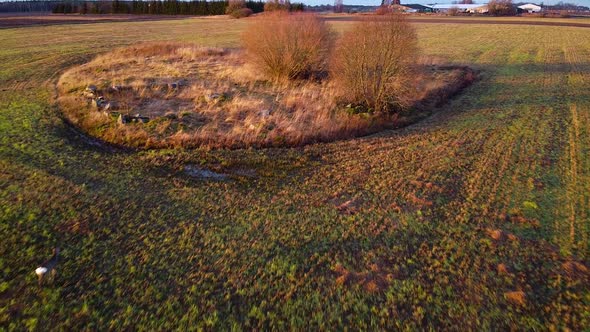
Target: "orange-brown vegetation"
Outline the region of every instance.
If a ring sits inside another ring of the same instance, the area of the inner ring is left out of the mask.
[[[320,74],[327,69],[327,59],[334,40],[334,35],[326,23],[314,14],[289,14],[285,12],[277,12],[259,17],[256,22],[250,25],[243,35],[243,44],[249,59],[254,66],[269,78],[277,82]]]
[[[512,291],[504,293],[505,299],[510,303],[515,305],[524,306],[526,305],[526,294],[522,291]]]
[[[277,12],[258,17],[243,34],[244,50],[199,47],[195,45],[167,43],[145,44],[117,50],[99,57],[87,64],[67,71],[58,82],[59,103],[70,122],[111,143],[137,147],[210,147],[289,146],[354,137],[409,123],[420,117],[423,111],[435,108],[475,79],[473,72],[467,68],[439,66],[434,59],[417,60],[416,38],[413,30],[402,16],[394,14],[357,23],[351,31],[344,34],[330,62],[335,36],[326,23],[314,15]],[[419,209],[433,203],[411,195],[408,200]],[[229,11],[243,9],[244,3],[237,0],[232,2]],[[327,75],[329,62],[331,67],[329,80]]]
[[[340,264],[336,264],[332,269],[337,276],[335,280],[336,284],[340,286],[344,286],[348,287],[359,286],[369,293],[376,293],[386,289],[394,278],[393,274],[382,271],[380,267],[376,264],[372,264],[367,271],[361,272],[356,272],[350,271]]]
[[[290,7],[290,3],[284,0],[270,0],[266,2],[264,6],[264,12],[289,11]]]
[[[486,232],[490,238],[497,241],[501,240],[503,236],[503,232],[501,230],[495,229],[486,229]]]
[[[498,274],[507,275],[509,274],[509,271],[506,265],[502,263],[501,263],[497,265],[497,270]]]
[[[567,276],[572,279],[578,279],[587,280],[590,276],[590,270],[583,264],[582,263],[570,260],[571,261],[564,262],[562,265],[563,270],[565,271]]]
[[[355,24],[352,29],[344,33],[338,44],[331,65],[331,73],[341,97],[345,102],[360,105],[378,112],[387,112],[407,105],[405,98],[412,90],[412,78],[418,53],[416,36],[414,30],[404,17],[400,15],[391,14],[380,17],[367,18]]]
[[[328,80],[286,80],[277,85],[248,61],[243,51],[234,49],[208,48],[189,44],[171,43],[150,43],[115,50],[81,66],[68,70],[58,82],[59,103],[69,121],[93,135],[115,144],[145,148],[210,146],[208,147],[288,146],[347,138],[370,133],[404,123],[398,115],[358,113],[339,105],[334,83]],[[414,109],[431,108],[440,102],[433,95],[460,89],[464,71],[460,68],[440,68],[429,63],[423,66],[421,84],[417,84],[413,92],[405,96]],[[85,88],[95,84],[98,90],[95,97],[102,96],[109,105],[107,109],[97,106],[86,94]],[[118,118],[137,115],[150,119],[147,123],[119,123]],[[313,61],[309,66],[296,68],[299,73],[317,71],[324,65]],[[296,20],[316,20],[307,16],[294,15]]]
[[[246,7],[246,2],[243,0],[231,0],[233,1],[229,1],[228,5],[226,8],[226,14],[227,14],[234,18],[240,18],[247,17],[253,14],[252,10]]]

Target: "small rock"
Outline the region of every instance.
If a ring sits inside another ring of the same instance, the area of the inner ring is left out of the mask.
[[[130,116],[126,115],[120,114],[117,121],[120,124],[126,124],[130,122]]]
[[[100,96],[96,98],[95,101],[97,107],[103,107],[103,106],[106,102],[107,101],[103,98],[105,97]]]
[[[96,85],[88,85],[85,90],[86,91],[93,93],[96,93],[97,89]]]
[[[271,110],[269,109],[265,109],[260,112],[260,116],[264,118],[269,117],[271,114]]]
[[[138,113],[133,116],[130,116],[129,119],[130,121],[137,122],[145,123],[149,122],[149,117],[145,116],[142,116],[142,115]]]
[[[172,112],[167,112],[164,116],[165,118],[173,120],[178,119],[178,115],[176,113]]]
[[[205,100],[208,102],[212,102],[217,100],[221,98],[221,94],[215,93],[213,93],[205,96]]]
[[[115,92],[113,93],[119,92],[123,90],[123,87],[120,85],[114,85],[110,87],[109,88],[109,92]]]
[[[180,85],[176,82],[173,82],[168,84],[168,88],[171,90],[174,90],[178,88],[179,86]]]
[[[184,168],[184,172],[188,175],[194,177],[206,179],[217,180],[223,180],[227,178],[227,175],[218,173],[192,165],[186,165]]]

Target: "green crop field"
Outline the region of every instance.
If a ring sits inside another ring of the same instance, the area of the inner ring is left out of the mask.
[[[455,64],[466,64],[481,71],[479,80],[432,116],[410,127],[353,140],[288,149],[123,151],[102,146],[66,126],[55,104],[55,84],[61,72],[116,47],[144,41],[169,40],[227,47],[239,46],[240,33],[250,20],[194,19],[49,26],[0,30],[0,330],[108,330],[201,330],[339,330],[344,329],[563,330],[582,330],[590,328],[590,32],[589,28],[479,24],[416,24],[421,51]],[[56,245],[63,249],[55,281],[39,289],[34,271]],[[185,172],[186,167],[202,167],[228,176],[223,179],[194,178]],[[339,32],[351,22],[333,22]]]

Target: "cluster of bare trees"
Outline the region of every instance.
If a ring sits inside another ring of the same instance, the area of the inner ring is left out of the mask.
[[[511,0],[492,0],[487,4],[488,10],[488,14],[496,16],[509,16],[516,15],[517,11],[516,7]]]
[[[182,1],[176,0],[156,0],[144,1],[140,0],[126,1],[117,0],[101,1],[66,1],[56,2],[51,10],[54,13],[105,14],[115,14],[164,15],[224,15],[230,2],[218,0],[211,1],[201,0]],[[254,13],[263,11],[264,5],[263,1],[243,1],[245,8],[249,9]]]
[[[289,15],[285,12],[261,17],[246,30],[243,41],[250,61],[275,82],[284,82],[292,80],[324,77],[327,72],[342,101],[371,112],[388,112],[398,110],[403,106],[402,97],[406,95],[413,75],[414,63],[418,54],[416,33],[404,16],[391,13],[383,16],[366,18],[355,24],[338,39],[326,22],[314,15],[307,14]]]
[[[55,6],[62,1],[6,1],[4,2],[0,1],[0,12],[48,12],[52,11]]]

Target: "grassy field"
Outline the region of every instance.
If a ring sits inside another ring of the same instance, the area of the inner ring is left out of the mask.
[[[481,69],[481,79],[434,116],[407,128],[348,141],[294,149],[153,151],[112,151],[78,134],[63,123],[54,101],[55,83],[61,72],[113,47],[154,40],[186,41],[221,47],[235,47],[248,20],[209,19],[51,26],[0,30],[0,269],[0,329],[157,329],[247,330],[252,329],[418,329],[587,329],[590,325],[590,157],[590,33],[584,28],[528,26],[416,24],[423,53]],[[57,245],[63,250],[56,282],[39,290],[33,271]],[[202,167],[228,175],[223,181],[189,177],[185,167]],[[335,22],[338,31],[350,23]]]

